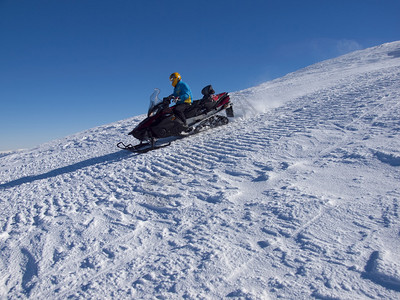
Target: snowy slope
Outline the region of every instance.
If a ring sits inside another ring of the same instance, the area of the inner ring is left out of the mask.
[[[142,116],[95,128],[24,151],[1,155],[0,160],[0,298],[63,299],[278,299],[400,299],[400,232],[399,228],[400,170],[400,42],[393,42],[319,63],[281,78],[244,91],[231,93],[237,117],[226,126],[173,142],[172,146],[141,155],[119,151],[115,146],[119,140],[129,141],[126,134],[141,120]]]

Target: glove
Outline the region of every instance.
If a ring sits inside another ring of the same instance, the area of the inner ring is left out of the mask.
[[[171,101],[172,98],[173,100],[174,96],[173,95],[169,95],[169,96],[163,98],[163,102],[166,106],[167,103],[169,105]]]

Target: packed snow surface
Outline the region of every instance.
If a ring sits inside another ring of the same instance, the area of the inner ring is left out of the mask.
[[[173,141],[169,147],[138,155],[115,148],[118,141],[136,142],[126,134],[145,117],[140,116],[95,128],[23,151],[0,154],[0,298],[63,299],[390,299],[400,299],[400,228],[399,211],[400,187],[400,42],[393,42],[325,61],[247,90],[230,93],[236,115],[228,125]]]

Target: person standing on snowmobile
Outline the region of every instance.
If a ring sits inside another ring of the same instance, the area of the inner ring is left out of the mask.
[[[185,126],[187,126],[186,119],[184,112],[192,103],[192,93],[190,87],[185,83],[181,79],[181,75],[176,72],[170,75],[170,79],[171,83],[174,88],[173,94],[168,97],[171,99],[176,98],[176,105],[174,111],[177,117],[182,121]]]

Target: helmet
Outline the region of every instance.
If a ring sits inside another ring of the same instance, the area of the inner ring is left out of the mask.
[[[181,79],[181,75],[179,73],[175,72],[176,73],[172,73],[169,78],[170,78],[171,83],[174,88]]]

